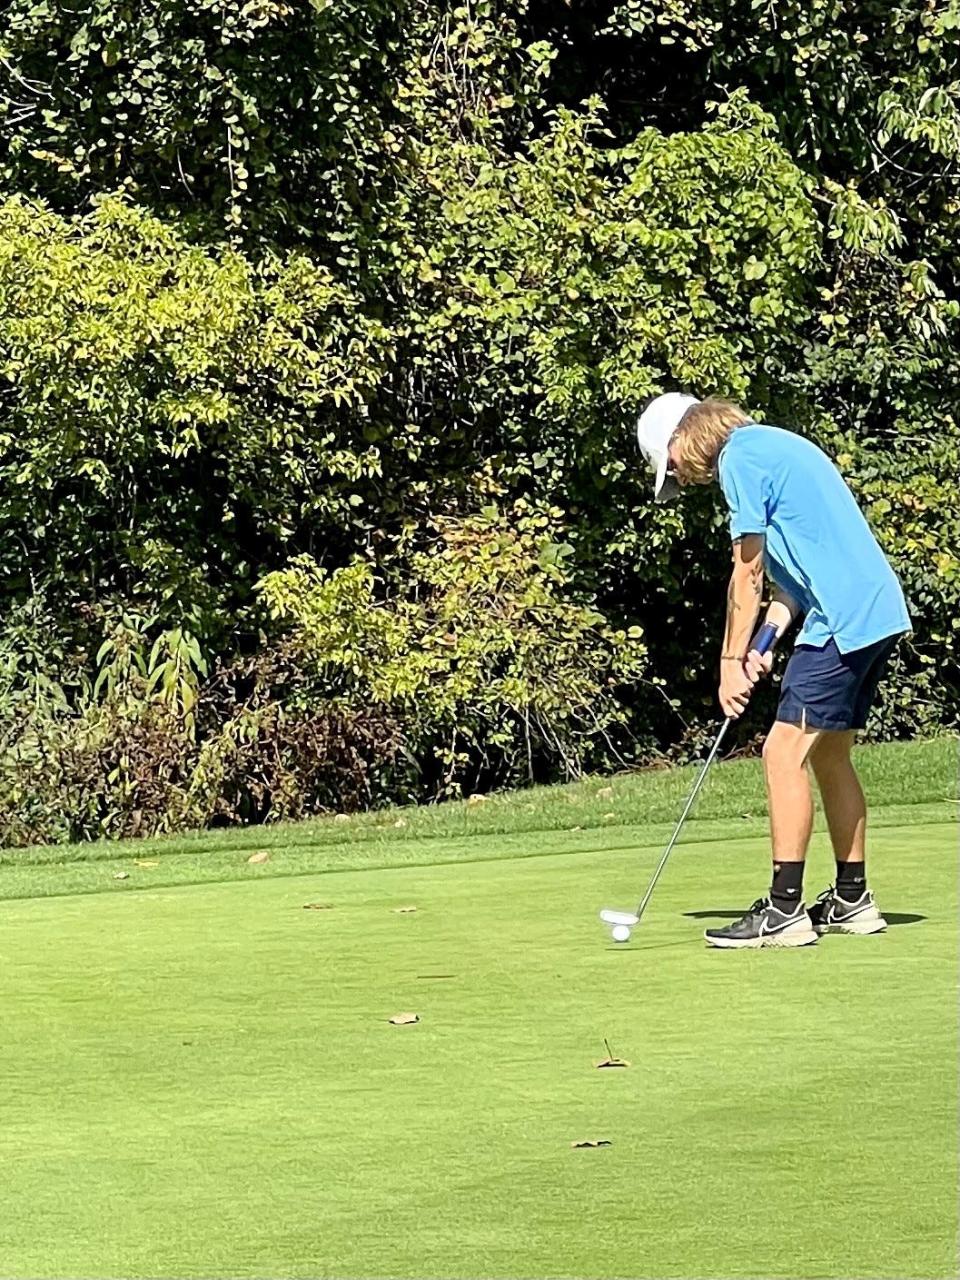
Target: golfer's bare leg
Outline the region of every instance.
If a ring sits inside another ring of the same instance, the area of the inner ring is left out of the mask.
[[[805,946],[818,940],[814,924],[803,905],[802,893],[805,858],[812,828],[813,805],[806,765],[820,733],[778,721],[771,730],[764,744],[763,757],[768,796],[773,856],[772,878],[769,895],[759,901],[741,918],[729,925],[705,930],[705,939],[711,946],[725,948],[780,946]]]
[[[809,757],[818,785],[837,863],[863,863],[865,856],[866,805],[862,789],[851,759],[851,751],[855,738],[855,731],[823,732]]]
[[[850,755],[856,734],[852,731],[824,733],[812,752],[810,759],[821,794],[837,865],[836,887],[820,897],[811,909],[814,926],[819,933],[876,934],[886,929],[886,922],[867,888],[865,867],[866,802]]]
[[[823,732],[777,721],[764,742],[763,759],[767,789],[773,857],[774,863],[805,862],[813,824],[813,802],[807,768],[807,763]]]

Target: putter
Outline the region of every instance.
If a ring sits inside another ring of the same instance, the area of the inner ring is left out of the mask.
[[[603,922],[614,927],[618,926],[632,929],[640,922],[662,872],[677,841],[687,817],[702,786],[711,765],[732,722],[732,718],[727,716],[720,729],[709,753],[703,764],[671,837],[663,853],[646,890],[635,912],[606,908],[600,911],[600,917]],[[763,655],[771,648],[777,637],[777,629],[771,624],[764,624],[749,648]]]

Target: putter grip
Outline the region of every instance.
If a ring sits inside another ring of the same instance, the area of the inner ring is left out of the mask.
[[[755,636],[750,646],[751,650],[763,655],[773,648],[777,639],[777,629],[773,624],[764,623]]]

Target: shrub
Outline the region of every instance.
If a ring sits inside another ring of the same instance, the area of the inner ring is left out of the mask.
[[[267,822],[376,803],[381,794],[377,779],[393,765],[402,742],[396,726],[384,713],[365,713],[307,697],[304,678],[289,651],[279,646],[222,669],[204,682],[204,663],[193,637],[177,628],[151,641],[151,620],[127,613],[117,622],[101,648],[99,673],[69,705],[58,690],[42,700],[8,688],[0,719],[0,846],[139,836],[248,821]]]
[[[381,325],[359,314],[355,298],[327,272],[299,255],[251,263],[231,249],[198,249],[168,226],[119,200],[107,199],[75,222],[14,197],[0,204],[0,512],[0,575],[5,599],[26,595],[28,582],[55,600],[61,617],[92,595],[128,599],[171,620],[194,613],[210,639],[222,631],[221,613],[242,603],[251,581],[250,557],[267,561],[306,517],[331,530],[350,527],[354,483],[380,466],[374,448],[342,439],[336,420],[347,405],[363,405],[365,390],[379,376]]]
[[[419,795],[442,795],[481,785],[509,785],[558,769],[572,777],[609,752],[629,751],[625,711],[616,698],[616,688],[645,676],[645,650],[638,627],[626,632],[612,628],[589,601],[571,599],[568,567],[571,547],[558,539],[556,509],[540,510],[520,500],[507,518],[493,506],[474,516],[434,521],[432,545],[412,555],[408,588],[392,596],[363,561],[327,574],[306,556],[260,581],[259,592],[273,617],[294,624],[292,636],[322,693],[347,706],[382,709],[398,719],[421,774]]]

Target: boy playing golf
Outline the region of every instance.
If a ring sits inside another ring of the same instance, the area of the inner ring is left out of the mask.
[[[656,475],[655,499],[663,502],[678,493],[677,485],[719,483],[729,509],[733,556],[720,665],[719,701],[726,716],[741,716],[756,682],[771,669],[772,655],[749,650],[761,608],[765,569],[776,587],[764,618],[781,636],[794,618],[803,615],[802,626],[784,675],[776,721],[765,741],[763,759],[769,805],[773,863],[771,890],[728,927],[706,930],[707,943],[724,949],[806,945],[825,932],[872,934],[887,927],[867,886],[865,872],[866,801],[850,757],[857,729],[863,729],[880,678],[899,637],[911,629],[901,587],[839,472],[820,449],[795,433],[752,422],[739,408],[725,401],[670,393],[655,398],[637,422],[637,442]],[[814,816],[807,764],[817,779],[836,860],[836,881],[808,911],[802,901],[803,870]]]

